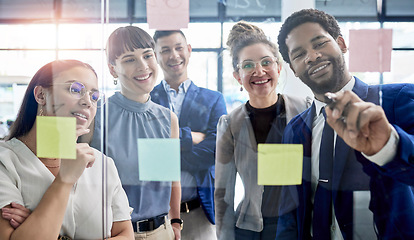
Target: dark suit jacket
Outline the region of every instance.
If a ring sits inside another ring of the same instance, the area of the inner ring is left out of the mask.
[[[334,209],[342,233],[345,239],[353,239],[353,229],[355,225],[353,221],[353,191],[362,190],[370,190],[369,210],[372,211],[379,238],[384,239],[414,239],[414,202],[412,185],[414,185],[414,163],[413,159],[414,153],[414,85],[408,84],[389,84],[382,86],[383,97],[382,106],[389,121],[397,131],[400,139],[398,144],[396,157],[390,162],[381,167],[364,158],[361,153],[350,148],[341,138],[337,136],[332,184]],[[311,239],[310,233],[312,204],[311,199],[311,154],[312,122],[315,115],[315,105],[295,117],[286,128],[283,142],[303,144],[304,149],[302,185],[284,187],[282,196],[281,215],[278,225],[278,239]],[[368,86],[357,78],[353,90],[362,100],[379,104],[379,86]]]
[[[207,217],[211,223],[215,224],[214,211],[214,201],[215,151],[217,124],[220,117],[227,113],[224,99],[221,93],[207,89],[198,87],[192,82],[186,93],[181,110],[179,119],[181,151],[181,169],[190,173],[195,177],[197,184],[197,189],[200,200]],[[169,103],[168,96],[162,83],[155,87],[151,93],[151,99],[156,103],[169,108]],[[204,133],[206,136],[204,140],[195,146],[192,142],[191,131]]]

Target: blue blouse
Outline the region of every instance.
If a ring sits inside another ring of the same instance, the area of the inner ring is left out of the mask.
[[[131,216],[133,222],[150,218],[168,213],[171,194],[171,182],[140,181],[138,167],[138,153],[137,138],[170,138],[171,134],[171,115],[170,110],[149,100],[145,103],[141,103],[130,100],[123,96],[119,91],[112,96],[108,98],[108,110],[107,135],[106,140],[103,144],[107,146],[107,155],[113,159],[118,170],[122,185],[128,197],[129,203],[134,209]],[[94,134],[91,144],[93,148],[101,149],[101,132],[104,130],[100,112],[106,108],[98,108],[95,120]]]

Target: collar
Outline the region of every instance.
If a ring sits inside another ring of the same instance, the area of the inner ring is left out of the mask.
[[[355,84],[355,78],[353,75],[350,80],[340,91],[352,91],[353,88]],[[326,106],[326,103],[320,101],[315,98],[316,115],[319,116],[321,113],[321,109]]]
[[[190,79],[185,80],[183,83],[180,84],[178,89],[179,89],[180,92],[180,88],[184,93],[186,93],[192,82]],[[175,90],[171,88],[169,84],[167,83],[165,79],[164,79],[161,81],[163,85],[165,90],[167,91],[165,92],[169,92],[170,90],[174,90],[175,92]]]

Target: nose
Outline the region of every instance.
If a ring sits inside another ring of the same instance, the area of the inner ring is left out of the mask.
[[[79,98],[81,99],[79,100],[81,105],[84,106],[88,107],[89,108],[92,104],[90,93],[91,92],[84,92],[86,93],[82,96],[84,97]]]
[[[137,62],[137,69],[140,70],[144,70],[148,68],[148,64],[147,61],[146,61],[142,59],[138,61]]]
[[[169,55],[170,59],[174,59],[179,57],[179,55],[178,51],[177,51],[174,49],[172,49],[171,52],[170,57]]]
[[[259,63],[255,63],[255,66],[253,74],[256,76],[263,76],[261,75],[265,74],[265,70],[263,66]]]
[[[312,50],[311,52],[310,50],[306,56],[305,60],[306,64],[309,64],[316,61],[317,60],[321,57],[321,55],[319,51],[316,51]]]

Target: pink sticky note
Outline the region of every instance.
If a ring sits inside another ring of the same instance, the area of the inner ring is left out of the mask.
[[[364,30],[350,30],[349,35],[349,70],[352,72],[389,72],[391,67],[392,38],[392,29],[382,29],[370,30],[366,29]]]
[[[150,29],[165,30],[175,30],[183,28],[188,28],[189,18],[189,0],[147,0],[147,20]]]

